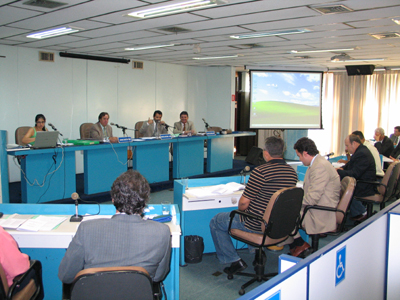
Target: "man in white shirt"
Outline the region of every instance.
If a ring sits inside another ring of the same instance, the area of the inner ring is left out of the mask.
[[[162,113],[160,110],[156,110],[153,114],[153,119],[149,118],[147,122],[144,122],[142,126],[139,131],[145,137],[156,137],[160,135],[161,134],[167,134],[168,132],[165,125],[165,122],[161,120],[162,118]]]

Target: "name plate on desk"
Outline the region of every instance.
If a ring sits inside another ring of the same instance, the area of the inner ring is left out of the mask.
[[[172,138],[171,134],[161,134],[160,137],[160,139],[164,140],[165,139],[172,139]]]
[[[206,134],[208,136],[215,136],[216,135],[215,131],[207,131]]]
[[[132,142],[132,138],[130,137],[119,137],[118,139],[120,144],[121,143]]]

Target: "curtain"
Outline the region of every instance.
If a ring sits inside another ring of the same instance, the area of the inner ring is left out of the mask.
[[[388,136],[394,132],[394,126],[400,126],[400,119],[398,115],[400,111],[400,71],[377,71],[373,75],[353,76],[348,76],[346,72],[324,73],[322,109],[323,130],[309,130],[308,136],[316,142],[318,148],[322,154],[333,152],[337,155],[343,154],[345,149],[344,142],[345,137],[355,130],[359,130],[363,132],[366,139],[372,139],[374,135],[374,131],[377,127],[381,127],[385,130],[385,134]]]

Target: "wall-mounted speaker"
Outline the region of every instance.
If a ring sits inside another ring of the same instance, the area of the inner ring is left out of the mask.
[[[375,68],[375,66],[373,65],[352,65],[350,66],[345,66],[347,71],[348,76],[361,75],[372,75]]]

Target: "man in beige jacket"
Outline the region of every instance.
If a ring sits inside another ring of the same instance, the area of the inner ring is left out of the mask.
[[[340,178],[335,169],[324,157],[320,155],[314,141],[306,137],[302,137],[295,143],[294,148],[301,162],[308,167],[305,175],[303,187],[304,191],[303,206],[310,205],[315,205],[331,207],[337,207],[340,196]],[[305,228],[308,234],[318,234],[328,232],[336,229],[336,214],[328,211],[316,210],[309,210],[305,216],[302,226]],[[293,256],[298,256],[311,246],[307,243],[297,234],[294,238],[294,242],[290,245],[290,251]]]

